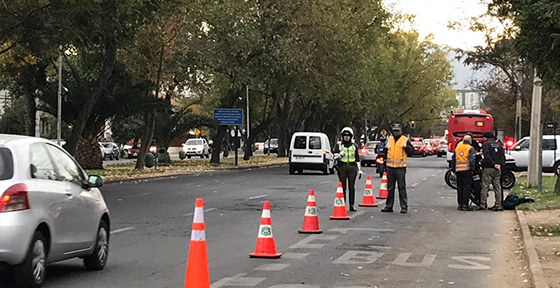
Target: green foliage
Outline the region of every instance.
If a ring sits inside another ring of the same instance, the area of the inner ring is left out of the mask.
[[[13,134],[26,135],[26,129],[27,125],[26,121],[28,118],[24,117],[26,113],[25,103],[25,98],[14,99],[13,103],[8,103],[5,108],[4,113],[0,117],[0,133],[7,134]]]

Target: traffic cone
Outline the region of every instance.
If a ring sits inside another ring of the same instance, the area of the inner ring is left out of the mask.
[[[372,190],[371,176],[369,174],[367,177],[366,184],[363,197],[362,203],[359,204],[359,206],[364,207],[376,207],[379,205],[375,204],[373,193]]]
[[[319,229],[317,210],[315,198],[313,189],[310,189],[309,192],[306,208],[304,216],[303,227],[299,230],[299,233],[316,234],[322,233],[323,231]]]
[[[385,172],[384,171],[383,175],[379,192],[377,199],[387,199],[388,194],[387,187],[387,173]]]
[[[203,200],[197,197],[196,201],[192,229],[187,265],[184,286],[186,288],[210,288],[208,271],[207,254],[205,232],[203,209]]]
[[[280,258],[283,253],[277,253],[273,237],[271,223],[270,206],[269,201],[264,201],[263,208],[262,216],[257,239],[255,251],[248,255],[252,258]]]
[[[347,215],[346,208],[346,207],[344,199],[344,194],[341,181],[340,183],[339,181],[336,193],[332,216],[330,216],[330,219],[337,220],[348,220],[351,218]]]

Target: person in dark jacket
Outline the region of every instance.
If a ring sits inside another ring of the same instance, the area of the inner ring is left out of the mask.
[[[469,197],[472,182],[473,172],[475,168],[476,152],[474,148],[471,145],[472,138],[468,135],[466,135],[456,148],[452,160],[454,165],[457,178],[457,184],[458,210],[465,211],[472,211],[472,208],[468,207]]]
[[[503,211],[502,201],[501,172],[502,167],[505,167],[505,155],[503,146],[497,142],[494,135],[490,132],[485,132],[484,135],[485,141],[482,147],[484,159],[482,161],[483,174],[482,179],[482,186],[480,206],[479,206],[478,210],[485,210],[487,207],[487,194],[491,183],[492,184],[496,200],[494,206],[489,210],[498,211]]]
[[[357,175],[361,178],[363,173],[360,164],[359,149],[357,145],[353,140],[353,129],[346,127],[341,131],[342,141],[336,144],[333,150],[333,153],[338,162],[338,175],[339,179],[342,184],[344,192],[344,200],[348,199],[349,207],[349,211],[356,211],[354,206],[355,198],[355,183]],[[348,187],[349,200],[346,196],[346,191]]]

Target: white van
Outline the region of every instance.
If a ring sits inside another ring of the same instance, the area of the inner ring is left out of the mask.
[[[297,132],[293,134],[291,141],[289,157],[289,170],[290,174],[294,174],[297,170],[301,175],[304,170],[317,170],[321,171],[326,175],[329,173],[334,174],[334,156],[331,151],[330,142],[326,134],[322,133],[308,132]]]

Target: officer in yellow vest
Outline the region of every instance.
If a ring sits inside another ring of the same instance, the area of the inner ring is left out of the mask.
[[[401,208],[401,213],[407,213],[408,208],[406,186],[406,177],[407,157],[411,155],[414,151],[414,148],[408,138],[402,135],[402,129],[400,124],[394,124],[392,129],[394,134],[389,139],[385,147],[387,174],[388,195],[385,209],[380,210],[383,212],[393,212],[393,208],[396,184],[398,184],[399,194],[399,201]]]
[[[341,131],[342,137],[342,141],[337,143],[334,148],[333,153],[338,162],[338,177],[343,186],[345,202],[346,202],[346,191],[348,187],[349,197],[349,211],[356,211],[354,206],[355,198],[355,183],[357,175],[361,178],[362,174],[359,155],[359,149],[357,145],[353,140],[353,129],[346,127]]]
[[[458,210],[465,211],[472,211],[473,209],[468,206],[469,196],[471,189],[473,173],[475,166],[476,153],[475,149],[471,146],[472,142],[471,136],[465,135],[462,142],[458,143],[451,162],[454,163],[457,182]]]

